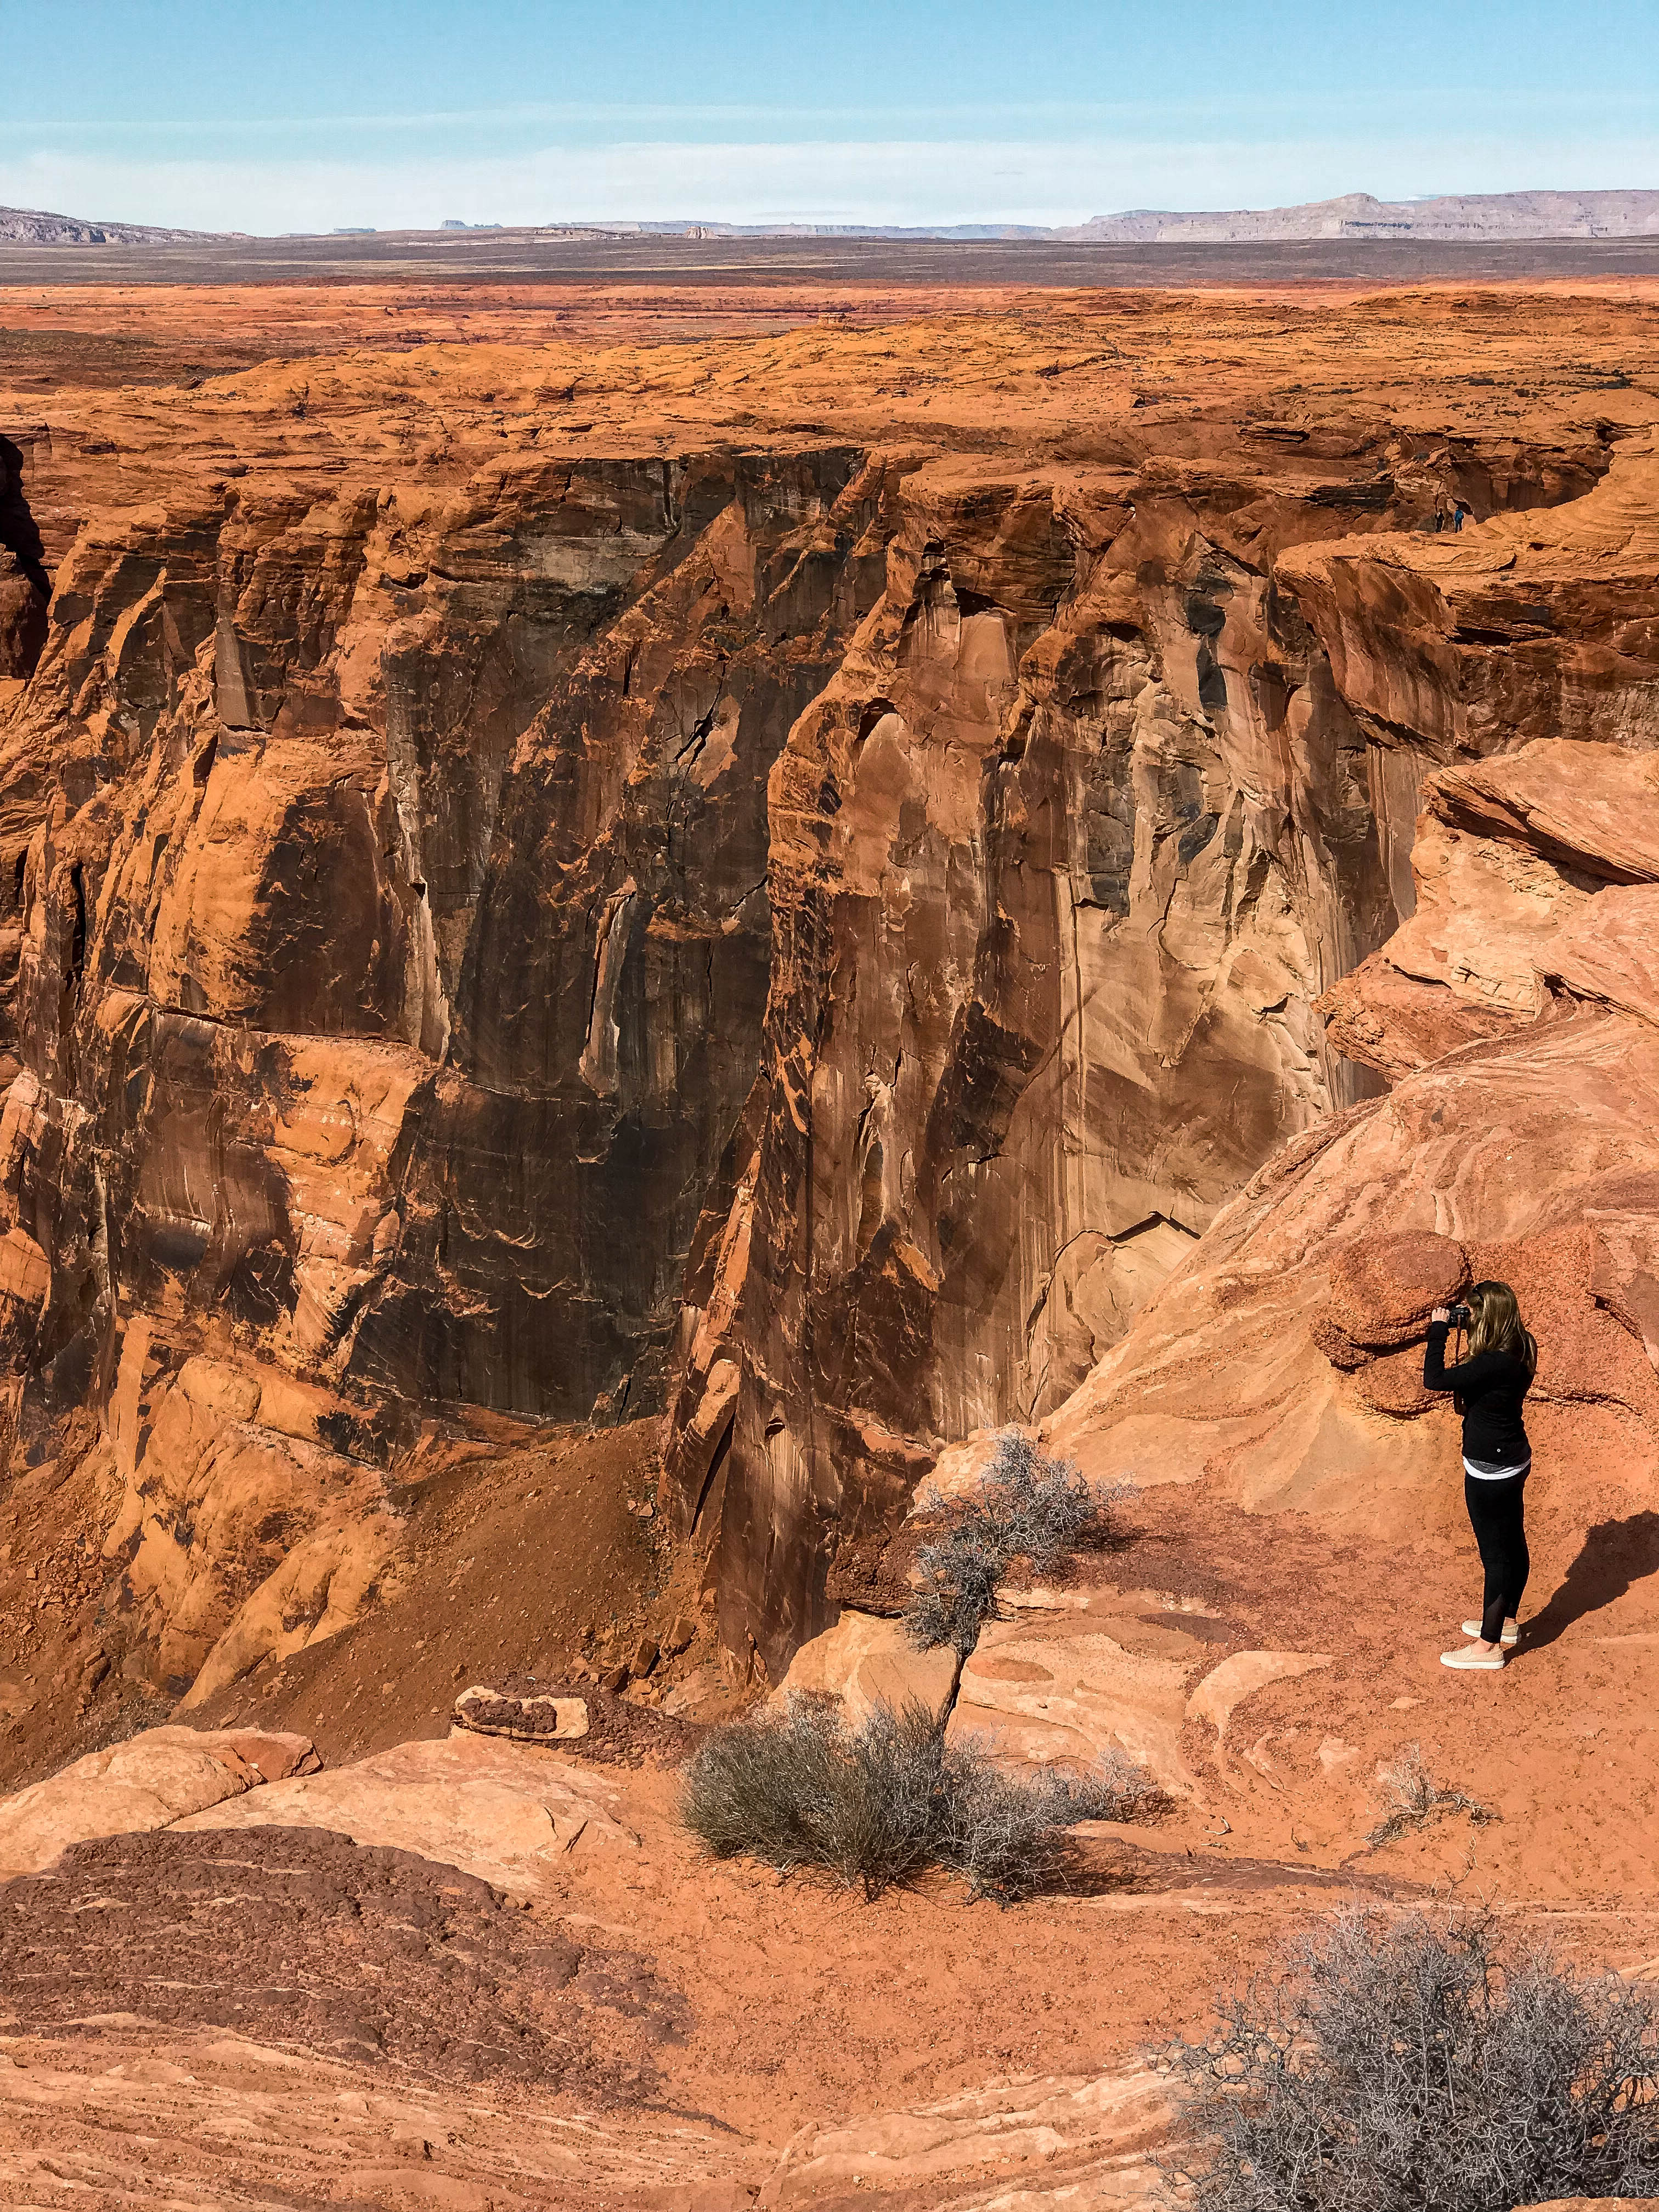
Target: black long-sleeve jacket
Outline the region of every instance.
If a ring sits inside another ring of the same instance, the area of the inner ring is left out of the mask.
[[[1533,1377],[1523,1362],[1503,1352],[1488,1352],[1447,1368],[1443,1358],[1449,1323],[1430,1322],[1424,1364],[1424,1386],[1429,1390],[1455,1392],[1463,1417],[1463,1450],[1466,1459],[1485,1465],[1522,1467],[1530,1458],[1530,1447],[1524,1424],[1523,1402]]]

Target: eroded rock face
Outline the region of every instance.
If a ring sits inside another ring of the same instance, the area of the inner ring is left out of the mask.
[[[1638,654],[1609,659],[1601,601],[1571,601],[1532,659],[1540,698],[1573,700],[1586,778],[1553,828],[1524,842],[1533,767],[1520,770],[1497,825],[1492,763],[1428,779],[1444,826],[1424,840],[1419,881],[1395,886],[1389,848],[1430,762],[1524,737],[1499,716],[1455,713],[1423,675],[1415,729],[1338,679],[1358,659],[1323,579],[1368,580],[1383,620],[1427,622],[1420,604],[1398,607],[1398,574],[1462,575],[1493,533],[1553,526],[1508,517],[1445,539],[1384,536],[1369,572],[1358,541],[1310,550],[1328,509],[1281,482],[1270,496],[1213,467],[1144,477],[1112,507],[1099,488],[1019,485],[1003,503],[944,468],[915,477],[890,554],[888,588],[823,697],[795,726],[772,784],[775,963],[761,1084],[749,1109],[738,1197],[694,1262],[676,1465],[688,1519],[719,1501],[723,1639],[769,1669],[832,1617],[824,1571],[836,1548],[889,1518],[915,1479],[915,1445],[1050,1413],[1104,1356],[1258,1161],[1367,1093],[1355,1061],[1389,1074],[1534,1016],[1549,996],[1528,957],[1596,882],[1642,878],[1641,829],[1608,826],[1649,791],[1652,659],[1629,605],[1617,619]],[[1563,541],[1606,538],[1632,570],[1645,556],[1632,500],[1599,497],[1596,521],[1563,508]],[[1427,1402],[1401,1371],[1369,1386],[1394,1411]],[[1484,636],[1474,650],[1489,690],[1507,682],[1504,643]],[[1460,664],[1434,676],[1462,698],[1472,682]],[[1437,965],[1450,977],[1431,994],[1405,987]]]
[[[0,434],[0,684],[27,678],[37,665],[47,632],[46,605],[51,584],[42,565],[43,542],[23,488],[27,460],[21,445]]]
[[[125,1224],[122,1276],[143,1297],[165,1273],[236,1323],[291,1335],[300,1358],[340,1374],[354,1359],[405,1399],[447,1395],[533,1413],[587,1409],[678,1290],[597,1232],[606,1172],[639,1204],[642,1167],[661,1185],[651,1226],[680,1244],[748,1084],[765,981],[765,770],[855,609],[836,596],[863,502],[833,514],[859,465],[836,454],[752,466],[556,465],[484,483],[435,514],[405,522],[389,501],[241,503],[84,538],[57,588],[63,641],[37,679],[14,750],[58,740],[58,781],[84,777],[99,799],[38,832],[26,881],[19,1021],[29,1059],[52,1095],[83,1097],[105,1139],[128,1130],[128,1188],[104,1202]],[[149,1183],[211,1159],[200,1202]],[[772,667],[765,626],[788,632],[790,665]],[[580,1316],[589,1304],[603,1318],[586,1362]],[[357,1350],[370,1304],[393,1317]],[[73,1264],[73,1232],[58,1224],[54,1254]]]
[[[1583,743],[1565,757],[1557,741],[1543,739],[1488,764],[1443,769],[1425,779],[1413,861],[1413,914],[1382,946],[1318,1002],[1338,1048],[1394,1080],[1451,1051],[1534,1021],[1551,1003],[1553,971],[1564,961],[1581,976],[1586,998],[1598,997],[1583,963],[1592,942],[1602,945],[1641,909],[1597,898],[1610,885],[1649,885],[1659,878],[1659,755],[1612,744]],[[1624,995],[1642,994],[1640,953],[1625,981]]]
[[[340,1626],[394,1569],[397,1475],[423,1426],[470,1409],[541,1419],[672,1410],[667,1502],[708,1549],[727,1652],[773,1677],[831,1613],[825,1580],[837,1548],[892,1523],[943,1443],[991,1423],[1053,1415],[1275,1148],[1454,1042],[1508,1033],[1592,963],[1619,1007],[1642,988],[1638,941],[1571,930],[1595,870],[1492,812],[1474,764],[1564,719],[1588,756],[1650,744],[1654,615],[1643,441],[1562,427],[1542,443],[1402,432],[1380,412],[1143,414],[1115,349],[1033,365],[995,353],[1030,423],[1062,380],[1103,360],[1110,423],[1054,418],[1031,447],[903,408],[904,438],[787,422],[738,447],[704,418],[783,354],[591,371],[610,450],[578,459],[553,367],[504,347],[464,373],[509,384],[515,409],[434,418],[439,368],[402,368],[337,431],[350,372],[272,364],[239,380],[257,416],[205,420],[181,394],[130,403],[131,453],[86,421],[35,438],[32,496],[102,489],[57,556],[50,635],[27,688],[0,694],[0,981],[11,988],[13,1069],[0,1127],[0,1291],[23,1441],[80,1403],[100,1408],[114,1589],[149,1679],[199,1697]],[[1502,870],[1515,912],[1503,956],[1435,938],[1402,855],[1427,769],[1443,814],[1444,904],[1465,911],[1464,875]],[[1562,977],[1535,984],[1526,948],[1547,935]],[[1601,882],[1646,883],[1640,865],[1603,854]]]
[[[1251,1507],[1291,1506],[1354,1525],[1402,1533],[1447,1496],[1457,1467],[1455,1414],[1420,1385],[1426,1315],[1475,1274],[1511,1281],[1540,1349],[1528,1424],[1557,1510],[1607,1517],[1622,1496],[1644,1499],[1654,1479],[1659,1251],[1659,1000],[1652,961],[1659,890],[1592,876],[1559,827],[1604,798],[1610,783],[1651,787],[1651,761],[1563,741],[1539,742],[1474,777],[1503,823],[1508,866],[1530,874],[1538,906],[1523,941],[1501,925],[1484,940],[1480,906],[1446,905],[1447,939],[1466,946],[1465,987],[1515,975],[1517,940],[1531,946],[1530,1019],[1516,1007],[1488,1036],[1466,1039],[1402,1074],[1387,1099],[1351,1109],[1294,1143],[1249,1182],[1096,1373],[1054,1418],[1051,1433],[1092,1472],[1133,1473],[1140,1481],[1208,1480]],[[1384,1049],[1405,1064],[1452,987],[1435,977],[1409,981],[1385,952],[1347,980],[1343,1007],[1373,1016]],[[1443,849],[1436,801],[1424,817],[1427,857],[1437,868]],[[1634,872],[1639,823],[1623,815],[1622,868]],[[1452,879],[1480,893],[1487,875],[1472,865]]]
[[[17,1074],[0,1132],[10,1204],[3,1267],[13,1351],[42,1380],[43,1413],[88,1395],[107,1403],[111,1477],[125,1492],[108,1540],[160,1683],[199,1694],[340,1623],[373,1589],[392,1548],[385,1474],[429,1410],[450,1400],[540,1418],[662,1402],[661,1368],[693,1229],[754,1073],[768,978],[766,773],[861,611],[862,540],[885,496],[882,471],[840,449],[795,458],[525,466],[425,512],[380,496],[220,498],[88,529],[58,575],[52,645],[8,735],[12,819],[46,811],[18,854]]]

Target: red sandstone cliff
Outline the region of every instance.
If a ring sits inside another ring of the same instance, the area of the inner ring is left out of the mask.
[[[1422,1333],[1430,1310],[1478,1276],[1513,1282],[1541,1349],[1528,1411],[1546,1510],[1612,1522],[1651,1498],[1659,1389],[1659,755],[1613,744],[1542,738],[1510,757],[1432,775],[1418,854],[1425,900],[1396,965],[1394,940],[1334,993],[1344,1028],[1397,1078],[1389,1096],[1334,1116],[1287,1148],[1252,1178],[1121,1343],[1054,1419],[1054,1431],[1095,1470],[1133,1463],[1141,1480],[1204,1480],[1256,1510],[1291,1507],[1389,1540],[1443,1523],[1455,1507],[1453,1425],[1421,1384]]]

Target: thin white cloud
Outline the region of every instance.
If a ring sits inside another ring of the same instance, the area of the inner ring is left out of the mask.
[[[64,149],[0,153],[0,204],[48,208],[88,217],[272,233],[368,224],[380,228],[434,226],[446,218],[514,223],[705,218],[731,221],[825,220],[816,211],[834,206],[837,221],[908,225],[984,220],[1058,224],[1126,207],[1216,208],[1285,204],[1359,189],[1396,198],[1423,191],[1659,186],[1659,143],[1644,133],[1520,134],[1507,127],[1486,132],[1344,135],[1261,143],[1214,139],[866,139],[819,143],[629,143],[489,156],[157,160]]]
[[[1081,98],[933,102],[912,100],[849,103],[524,101],[471,107],[332,111],[323,90],[314,112],[289,116],[149,112],[112,118],[21,115],[6,118],[9,131],[21,141],[183,138],[233,134],[239,141],[354,131],[364,132],[500,131],[524,126],[556,131],[561,138],[696,143],[719,131],[747,143],[844,142],[947,135],[1005,139],[1020,124],[1047,126],[1061,118],[1091,134],[1129,131],[1159,137],[1240,120],[1236,93],[1190,91],[1181,97]],[[1650,129],[1659,106],[1650,91],[1607,84],[1590,92],[1565,88],[1506,88],[1493,99],[1511,124],[1543,119],[1555,128],[1574,117],[1594,124],[1611,114],[1638,118]],[[1336,106],[1378,125],[1388,117],[1396,125],[1468,118],[1475,102],[1462,86],[1427,84],[1413,88],[1347,86]],[[1287,85],[1281,93],[1253,95],[1249,118],[1254,137],[1271,139],[1275,123],[1303,125],[1310,106],[1307,92]]]

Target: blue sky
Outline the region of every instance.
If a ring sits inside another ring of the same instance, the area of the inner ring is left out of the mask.
[[[1386,197],[1540,187],[1659,186],[1659,2],[1342,0],[1146,5],[1115,0],[868,0],[565,4],[559,0],[60,0],[0,1],[0,203],[113,218],[261,231],[490,221],[710,218],[916,223],[986,220],[1063,223],[1127,207],[1264,207],[1363,189]]]

